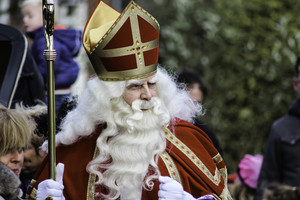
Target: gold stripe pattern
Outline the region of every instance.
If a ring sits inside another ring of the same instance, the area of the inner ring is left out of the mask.
[[[37,195],[37,191],[36,188],[33,188],[31,193],[30,196],[31,198],[36,200]],[[26,198],[27,198],[27,197],[26,196]]]
[[[94,200],[95,194],[94,196],[95,192],[95,187],[96,175],[91,173],[90,172],[88,181],[87,194],[87,200]],[[98,154],[99,156],[99,149],[96,147],[98,146],[96,146],[93,157],[93,160]]]
[[[216,165],[223,161],[222,156],[218,153],[217,155],[213,157],[213,161],[214,161]]]
[[[33,188],[30,194],[31,195],[26,194],[25,197],[27,199],[28,199],[30,195],[31,198],[36,199],[36,193],[37,191],[34,187],[35,182],[36,184],[36,180],[32,179],[28,187],[29,188]]]
[[[163,128],[165,135],[166,139],[169,141],[183,153],[202,171],[215,185],[219,185],[220,181],[221,181],[221,177],[220,173],[216,167],[215,171],[215,175],[213,176],[212,174],[199,158],[198,158],[193,151],[189,148],[181,141],[166,127]]]
[[[130,77],[116,78],[101,78],[103,77],[98,76],[101,80],[108,81],[123,81],[127,80],[136,79],[146,78],[153,75],[158,71],[156,69],[155,71],[145,74],[134,76]]]
[[[121,81],[148,77],[156,73],[157,65],[159,42],[158,36],[159,26],[157,21],[147,12],[132,1],[131,1],[121,14],[118,17],[112,26],[107,31],[91,50],[88,54],[96,73],[101,80],[108,81]],[[121,29],[125,23],[130,23],[132,38],[132,44],[125,44],[129,46],[121,46],[108,49],[105,48],[109,43]],[[153,27],[157,32],[150,41],[142,41],[138,17],[140,17],[146,21],[149,25]],[[132,66],[130,67],[121,64],[120,69],[115,65],[116,70],[110,70],[110,61],[116,59],[126,60],[127,58],[132,60]],[[147,61],[150,63],[145,63],[146,61],[144,55],[148,55],[148,53],[154,56]],[[104,65],[103,59],[107,59],[107,66]]]
[[[174,179],[180,183],[181,183],[181,179],[177,168],[173,160],[169,154],[165,151],[160,155],[160,156],[163,161],[165,164],[168,170],[170,177]]]
[[[213,193],[212,195],[218,200],[222,200],[217,194]]]

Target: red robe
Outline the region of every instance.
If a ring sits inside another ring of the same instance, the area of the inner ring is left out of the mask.
[[[199,128],[185,121],[181,121],[169,129],[175,134],[172,134],[168,129],[164,129],[167,140],[166,157],[163,156],[159,158],[158,164],[161,175],[179,179],[185,191],[197,198],[206,194],[212,194],[219,199],[231,199],[227,186],[227,175],[225,163],[207,135]],[[96,144],[96,140],[102,129],[100,128],[89,136],[79,139],[76,143],[69,145],[59,145],[56,150],[57,154],[56,161],[64,163],[65,167],[63,178],[64,188],[64,195],[67,200],[75,200],[94,199],[94,191],[93,187],[94,177],[89,175],[86,169],[87,164],[92,160],[95,153]],[[36,183],[28,191],[29,196],[28,199],[34,199],[38,183],[48,178],[48,159],[47,157],[35,176]],[[159,182],[157,180],[152,191],[143,191],[142,200],[153,200],[158,199]],[[100,188],[99,186],[96,190]]]

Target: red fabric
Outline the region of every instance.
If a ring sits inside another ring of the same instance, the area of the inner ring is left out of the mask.
[[[229,174],[228,177],[228,183],[235,183],[236,182],[238,177],[237,174],[238,173],[233,173],[235,174]]]
[[[90,136],[83,138],[74,144],[67,146],[61,146],[57,148],[57,162],[61,162],[65,164],[65,169],[63,179],[65,188],[64,193],[66,200],[86,199],[87,193],[88,174],[86,171],[86,166],[93,156],[95,147],[95,143],[100,131],[97,131]],[[214,193],[220,195],[224,188],[224,181],[222,179],[218,186],[211,182],[196,166],[185,155],[169,142],[167,142],[167,147],[166,151],[170,154],[175,163],[180,175],[184,190],[190,193],[196,198],[206,194],[210,194]],[[215,169],[215,165],[212,157],[218,153],[207,135],[197,127],[185,121],[180,121],[175,127],[175,136],[179,139],[191,149],[206,166],[214,176]],[[36,174],[35,178],[39,184],[39,182],[47,178],[48,173],[48,169],[47,165],[48,161],[47,157],[44,163]],[[159,182],[155,182],[154,190],[150,191],[144,191],[143,193],[142,200],[153,200],[158,199],[157,195],[159,186]],[[158,163],[162,175],[167,176],[168,174],[168,170],[162,160],[160,159]],[[217,167],[222,168],[226,165],[223,160]],[[37,189],[37,184],[35,186]]]
[[[144,56],[145,66],[147,66],[155,64],[158,62],[158,56],[159,46],[156,46],[158,47],[152,49],[148,51],[145,51],[143,52]]]
[[[110,49],[115,49],[125,47],[132,46],[134,41],[133,42],[132,30],[130,22],[130,18],[128,18],[121,28],[119,30],[115,35],[108,43],[103,49],[105,50]]]
[[[114,57],[100,57],[101,60],[105,67],[105,68],[108,72],[123,71],[134,69],[138,68],[137,67],[135,54],[130,54],[130,55]]]
[[[148,22],[141,17],[140,16],[136,16],[138,17],[138,21],[140,30],[141,39],[143,43],[144,43],[155,40],[159,38],[159,33],[157,29]]]

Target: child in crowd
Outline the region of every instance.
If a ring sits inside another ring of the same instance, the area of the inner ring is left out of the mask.
[[[54,39],[54,48],[56,51],[57,56],[54,62],[55,86],[55,102],[56,112],[58,112],[60,106],[64,99],[69,97],[71,93],[71,85],[76,81],[78,74],[79,70],[79,66],[74,57],[78,55],[82,43],[81,38],[81,31],[74,29],[68,28],[64,26],[60,25],[55,25],[55,29],[53,37]],[[45,48],[46,50],[43,25],[42,0],[25,0],[22,4],[22,8],[24,27],[27,35],[32,39],[32,43],[31,50],[33,56],[44,79],[45,84],[47,88],[47,64],[43,55]]]

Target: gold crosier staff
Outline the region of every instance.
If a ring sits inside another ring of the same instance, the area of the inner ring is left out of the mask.
[[[47,88],[48,110],[48,144],[49,166],[49,178],[56,180],[56,161],[55,140],[55,136],[56,132],[55,129],[56,125],[55,120],[55,97],[54,93],[55,89],[54,64],[54,60],[56,59],[56,52],[54,48],[53,37],[55,20],[54,15],[54,0],[43,0],[43,6],[42,4],[43,14],[43,20],[45,40],[46,44],[46,48],[44,51],[44,58],[47,62]]]

